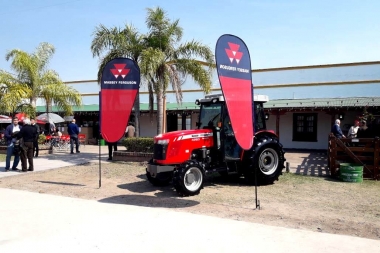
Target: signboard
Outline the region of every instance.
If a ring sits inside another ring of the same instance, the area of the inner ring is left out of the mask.
[[[215,55],[218,75],[222,90],[226,103],[235,137],[238,143],[243,149],[248,150],[253,146],[254,126],[253,90],[250,55],[247,47],[241,39],[233,35],[222,35],[218,40],[216,46],[216,51]]]
[[[115,58],[107,63],[102,72],[100,104],[100,126],[102,137],[108,142],[117,142],[124,136],[127,125],[140,83],[140,70],[136,62],[127,58]]]

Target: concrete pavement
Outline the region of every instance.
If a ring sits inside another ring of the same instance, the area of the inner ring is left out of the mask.
[[[35,171],[39,171],[64,167],[83,164],[91,162],[99,162],[99,146],[90,145],[82,146],[81,144],[80,151],[81,153],[70,154],[69,150],[59,150],[51,154],[41,155],[37,158],[34,159],[34,167]],[[10,176],[19,175],[21,172],[15,172],[10,170],[9,172],[4,172],[5,166],[5,161],[0,163],[0,178]],[[107,162],[108,154],[108,146],[101,146],[101,162]],[[21,169],[21,160],[17,168]],[[14,157],[12,157],[11,162],[12,167]],[[121,150],[126,148],[120,147]]]
[[[174,211],[162,208],[151,208],[129,205],[102,203],[95,201],[78,199],[0,188],[0,252],[115,252],[276,252],[380,252],[380,241],[347,236],[284,228],[206,216]],[[98,162],[98,146],[86,146],[81,148],[81,153],[71,155],[65,150],[52,155],[46,155],[35,159],[35,170],[37,171],[93,162]],[[313,168],[323,167],[325,160],[322,154],[301,153],[289,152],[286,156],[290,166],[290,171],[294,173],[308,174],[321,170]],[[101,156],[102,162],[107,162],[108,151],[106,147],[101,147]],[[0,177],[21,174],[14,172],[4,172],[1,168]],[[324,173],[315,173],[322,177]],[[252,216],[257,211],[252,210]],[[5,161],[0,166],[4,167]]]
[[[85,200],[6,189],[0,189],[0,252],[112,252],[264,252],[335,252],[380,252],[380,241],[347,236],[284,228],[180,212],[159,208],[151,208],[117,204],[107,204],[89,200]],[[253,216],[257,211],[252,211]]]

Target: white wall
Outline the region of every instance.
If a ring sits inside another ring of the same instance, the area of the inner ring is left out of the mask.
[[[140,118],[140,137],[153,137],[156,135],[157,131],[156,118],[156,114],[153,114],[152,118],[152,122],[149,114],[142,114]]]
[[[284,148],[305,149],[327,149],[328,143],[328,136],[330,132],[331,128],[331,116],[324,112],[318,112],[317,135],[317,142],[309,142],[293,141],[293,112],[289,112],[280,117],[280,142],[283,144]],[[315,112],[307,112],[301,113],[313,113]]]

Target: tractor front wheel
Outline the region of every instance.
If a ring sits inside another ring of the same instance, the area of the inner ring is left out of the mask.
[[[205,174],[203,168],[198,162],[190,160],[180,165],[174,173],[173,179],[173,183],[175,188],[177,192],[180,196],[190,196],[199,194],[201,189],[203,188]]]

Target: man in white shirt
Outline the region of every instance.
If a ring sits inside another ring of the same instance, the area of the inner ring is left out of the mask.
[[[355,138],[357,137],[357,133],[359,128],[359,122],[360,121],[356,120],[355,119],[354,126],[351,127],[348,132],[347,137],[348,138]]]

